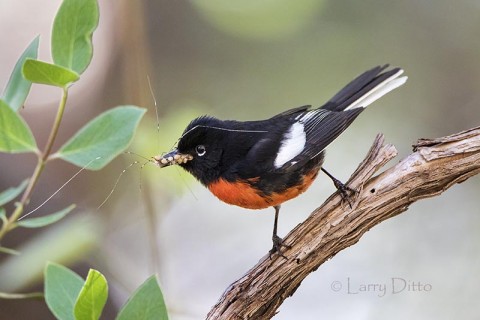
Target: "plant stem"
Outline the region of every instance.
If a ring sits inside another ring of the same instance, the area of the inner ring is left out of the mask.
[[[48,157],[50,154],[59,129],[60,125],[64,112],[68,95],[68,88],[64,86],[63,90],[62,99],[61,99],[57,113],[54,124],[50,133],[50,135],[44,150],[42,159],[45,163],[46,162]]]
[[[0,298],[3,299],[27,299],[31,298],[38,299],[43,299],[44,297],[44,293],[42,292],[21,293],[20,294],[14,293],[8,293],[0,292]]]
[[[37,165],[27,188],[22,197],[21,202],[22,204],[27,205],[29,201],[34,187],[38,181],[40,174],[42,173],[52,148],[57,135],[64,112],[68,95],[68,88],[63,88],[62,98],[59,105],[54,123],[44,150],[40,156],[38,160]]]
[[[3,224],[0,230],[0,242],[8,231],[14,228],[14,224],[22,214],[24,208],[29,202],[34,188],[38,181],[40,176],[43,171],[53,146],[55,140],[57,136],[60,125],[64,112],[68,95],[68,87],[63,87],[62,96],[52,128],[43,152],[39,154],[37,164],[26,189],[22,196],[22,197],[16,208],[6,223]]]

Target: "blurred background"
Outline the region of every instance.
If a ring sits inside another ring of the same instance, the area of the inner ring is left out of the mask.
[[[94,36],[94,59],[80,81],[72,88],[57,147],[94,116],[119,104],[134,104],[149,109],[129,150],[147,158],[170,150],[190,120],[205,113],[224,119],[252,120],[266,118],[289,108],[307,104],[319,106],[360,73],[376,65],[388,63],[403,67],[410,78],[406,85],[378,101],[329,147],[325,168],[345,182],[366,153],[377,132],[398,148],[399,156],[391,165],[411,152],[411,146],[418,138],[442,136],[480,125],[480,2],[472,0],[401,1],[251,0],[233,2],[216,0],[176,1],[100,1],[100,24]],[[24,292],[42,289],[42,272],[46,259],[66,264],[85,278],[89,267],[101,271],[109,281],[110,295],[103,319],[111,319],[132,292],[152,273],[158,274],[172,320],[203,319],[225,289],[264,256],[270,248],[273,210],[252,211],[223,204],[189,176],[174,166],[161,170],[150,165],[128,165],[146,159],[124,154],[102,171],[82,173],[35,214],[48,214],[75,202],[79,208],[65,220],[43,229],[12,231],[2,244],[22,251],[21,256],[0,255],[0,292]],[[471,319],[479,315],[480,255],[479,177],[474,177],[437,197],[416,203],[405,213],[373,228],[355,245],[343,251],[312,273],[282,306],[274,319]],[[1,0],[0,5],[0,87],[4,87],[18,57],[35,36],[40,34],[40,59],[51,61],[49,47],[51,24],[61,1]],[[58,89],[35,84],[22,112],[41,146],[45,144],[61,94]],[[307,193],[283,205],[278,234],[284,235],[303,220],[335,190],[330,181],[321,175]],[[49,163],[32,198],[30,210],[39,205],[79,169],[69,164],[56,161]],[[35,156],[0,154],[0,190],[16,185],[33,173]],[[43,302],[0,300],[0,319],[52,319]],[[361,291],[362,285],[385,284],[387,292]],[[113,194],[101,209],[96,209],[110,193],[121,174]],[[158,124],[153,99],[148,83],[149,77],[158,109]]]

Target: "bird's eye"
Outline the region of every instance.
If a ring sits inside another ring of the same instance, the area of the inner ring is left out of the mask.
[[[201,156],[205,155],[206,151],[206,149],[204,145],[198,145],[198,147],[197,145],[195,149],[197,154],[197,155],[201,157]]]

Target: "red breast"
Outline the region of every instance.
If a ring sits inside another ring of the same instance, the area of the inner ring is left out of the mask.
[[[220,178],[220,179],[208,185],[209,190],[217,197],[226,203],[250,209],[262,209],[282,204],[284,202],[296,197],[300,194],[307,190],[317,176],[318,170],[317,169],[300,179],[299,183],[281,192],[271,194],[267,195],[252,185],[260,179],[259,177],[232,182],[230,182]]]

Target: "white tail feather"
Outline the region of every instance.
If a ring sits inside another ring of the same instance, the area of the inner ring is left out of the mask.
[[[406,76],[398,78],[404,71],[400,69],[397,73],[388,78],[369,91],[350,105],[344,111],[362,107],[364,108],[380,98],[384,95],[402,85],[407,81],[408,77]]]

